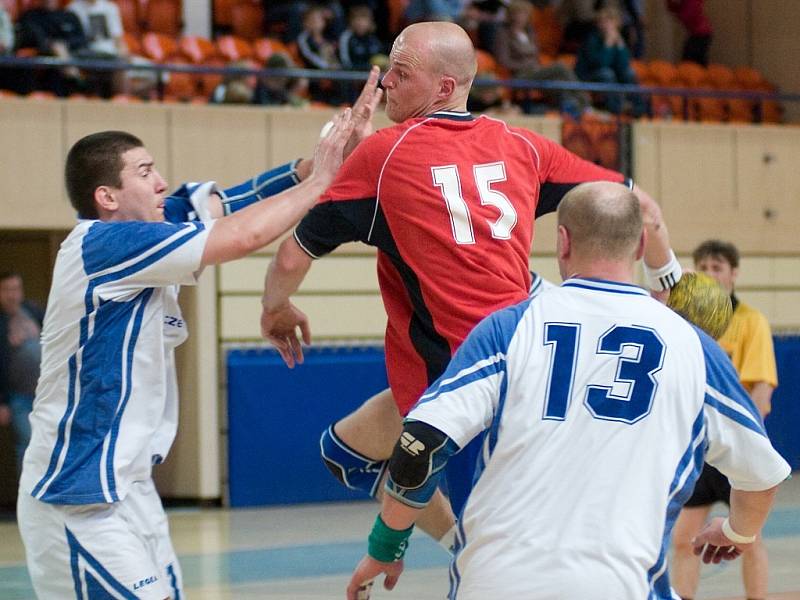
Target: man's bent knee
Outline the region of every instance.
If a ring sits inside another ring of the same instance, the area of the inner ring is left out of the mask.
[[[361,490],[374,497],[378,491],[386,469],[388,460],[373,460],[361,454],[350,447],[335,433],[332,424],[323,433],[320,439],[320,448],[323,461],[332,474],[343,484],[350,489]]]

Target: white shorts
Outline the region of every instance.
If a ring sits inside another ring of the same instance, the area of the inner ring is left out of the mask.
[[[134,483],[124,500],[112,504],[60,505],[44,503],[20,491],[17,508],[18,523],[26,551],[27,566],[36,594],[41,600],[77,598],[83,600],[98,598],[163,600],[167,598],[178,600],[183,598],[181,571],[169,537],[167,518],[153,483],[149,480]]]

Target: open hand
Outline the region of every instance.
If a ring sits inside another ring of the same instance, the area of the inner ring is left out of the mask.
[[[261,335],[270,342],[278,351],[289,368],[293,368],[297,364],[302,364],[304,360],[302,346],[296,333],[299,328],[303,343],[311,344],[310,329],[307,316],[290,302],[286,306],[272,311],[262,310],[261,321]]]
[[[344,157],[347,158],[361,141],[373,133],[373,127],[372,120],[383,94],[383,90],[378,87],[380,76],[380,70],[377,66],[373,66],[359,97],[352,108],[353,118],[355,122],[353,131],[344,149]]]

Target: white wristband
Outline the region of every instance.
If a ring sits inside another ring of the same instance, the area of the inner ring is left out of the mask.
[[[664,265],[654,270],[645,263],[644,266],[644,272],[647,284],[650,289],[657,291],[664,291],[669,290],[675,286],[682,276],[682,270],[681,266],[672,250],[670,250],[670,260]]]
[[[746,536],[736,533],[732,528],[730,524],[729,518],[725,518],[722,524],[722,532],[727,538],[736,544],[748,544],[753,543],[756,539],[757,535]]]

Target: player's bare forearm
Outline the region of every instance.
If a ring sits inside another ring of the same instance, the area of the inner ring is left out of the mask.
[[[409,506],[399,501],[388,494],[384,494],[381,509],[381,517],[385,524],[392,529],[401,530],[407,529],[416,522],[420,515],[422,509]]]
[[[647,239],[645,249],[644,260],[647,265],[656,268],[667,264],[670,260],[670,243],[667,228],[660,208],[653,198],[646,192],[637,186],[634,186],[634,192],[639,199],[645,228],[647,232]]]
[[[320,194],[326,189],[328,181],[312,177],[300,184],[264,201],[263,200],[229,216],[219,219],[211,231],[203,253],[202,265],[222,263],[242,257],[272,242],[299,221],[316,202]]]
[[[755,382],[750,386],[748,391],[762,418],[764,418],[771,412],[771,397],[774,389],[773,386],[766,382],[760,381],[759,382]]]
[[[729,520],[731,528],[737,533],[744,536],[749,536],[759,534],[767,518],[777,490],[777,486],[761,491],[745,491],[732,489],[730,496],[730,509]]]
[[[282,242],[275,256],[270,264],[266,274],[262,299],[262,305],[264,313],[271,313],[284,309],[289,303],[290,297],[296,292],[306,275],[312,264],[312,259],[299,245],[292,236]]]

